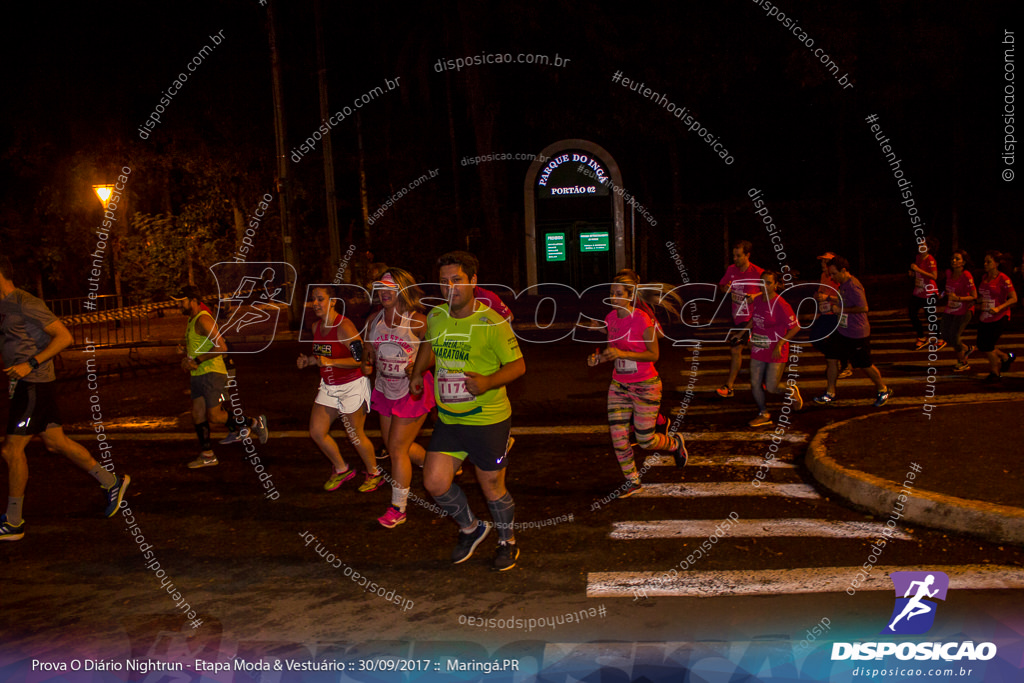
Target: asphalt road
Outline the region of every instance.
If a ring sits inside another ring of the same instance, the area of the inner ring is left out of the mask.
[[[187,382],[172,348],[148,349],[130,365],[122,352],[99,352],[100,370],[122,370],[105,376],[98,391],[118,470],[132,475],[128,504],[165,577],[148,568],[122,517],[100,518],[101,499],[88,478],[33,444],[24,540],[0,546],[0,607],[5,655],[67,659],[74,651],[94,658],[124,656],[221,660],[276,652],[309,659],[329,651],[352,658],[380,654],[431,657],[453,652],[535,659],[593,662],[592,641],[647,643],[654,648],[685,641],[790,641],[795,644],[824,619],[832,639],[877,633],[892,607],[891,585],[849,595],[840,588],[820,593],[825,582],[846,584],[867,558],[884,522],[832,498],[812,481],[800,462],[810,436],[827,424],[870,411],[873,389],[853,379],[842,382],[840,407],[809,407],[797,415],[773,459],[767,460],[771,432],[745,427],[755,408],[747,390],[724,402],[709,395],[724,375],[727,352],[721,344],[703,347],[693,401],[684,400],[693,350],[663,348],[659,370],[665,381],[665,410],[687,409],[679,428],[689,436],[691,465],[681,472],[657,454],[647,461],[644,493],[625,500],[612,499],[623,481],[607,437],[604,408],[608,369],[586,367],[586,346],[572,342],[525,345],[528,373],[510,389],[517,435],[507,481],[517,505],[518,539],[523,551],[517,568],[501,574],[488,570],[494,546],[489,538],[470,562],[453,567],[447,559],[457,533],[452,522],[411,504],[408,523],[388,531],[375,522],[390,501],[388,488],[361,495],[351,483],[332,493],[321,490],[330,466],[304,432],[317,382],[316,372],[294,369],[300,343],[279,342],[263,353],[237,356],[239,395],[246,412],[269,414],[273,438],[257,452],[280,497],[268,500],[252,465],[242,460],[240,446],[217,447],[221,466],[192,471],[184,465],[197,454],[188,411]],[[902,524],[878,561],[878,568],[926,567],[965,571],[976,578],[1024,567],[1023,550]],[[876,361],[897,390],[894,406],[923,401],[927,360],[907,349],[904,325],[897,320],[876,322]],[[1018,587],[956,591],[944,606],[948,629],[967,622],[1004,623],[1021,610],[1024,594]],[[67,431],[85,434],[89,392],[84,376],[62,382]],[[788,587],[735,596],[724,587],[732,579],[751,584],[769,570],[794,570]],[[977,380],[942,373],[940,401],[983,391]],[[810,351],[800,363],[805,398],[815,395],[821,357]],[[477,514],[488,516],[469,467],[460,479]],[[66,354],[66,377],[78,375],[82,354]],[[384,598],[365,592],[355,572],[384,589]],[[689,578],[684,582],[658,579],[674,568]],[[182,616],[181,602],[197,612],[198,625]],[[316,551],[334,554],[343,567],[330,566]],[[1018,371],[1001,391],[1021,390]],[[416,473],[412,493],[428,498]],[[1009,348],[1022,346],[1023,334],[1007,338]]]

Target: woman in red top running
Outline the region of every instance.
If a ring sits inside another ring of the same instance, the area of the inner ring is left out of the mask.
[[[957,353],[957,361],[953,372],[964,372],[970,369],[967,359],[975,348],[961,342],[961,334],[969,322],[975,309],[974,303],[977,298],[977,291],[973,277],[968,269],[970,262],[969,254],[964,250],[960,249],[955,251],[951,259],[951,269],[946,271],[946,280],[945,289],[947,296],[947,303],[941,324],[942,337],[948,346]]]
[[[336,309],[338,299],[330,285],[318,285],[312,289],[312,310],[317,319],[313,325],[313,355],[299,355],[296,366],[301,369],[310,366],[319,366],[321,377],[320,388],[311,412],[309,430],[310,436],[333,465],[332,475],[323,486],[326,491],[333,491],[357,475],[346,463],[336,442],[330,434],[331,425],[341,415],[350,442],[361,458],[366,469],[365,479],[359,488],[360,493],[377,490],[383,481],[383,472],[377,468],[373,444],[364,432],[364,424],[370,401],[370,382],[362,371],[362,343],[356,326]]]
[[[985,271],[977,289],[980,303],[978,335],[978,349],[986,354],[989,361],[990,373],[983,381],[987,383],[996,383],[1000,381],[1002,373],[1008,371],[1016,355],[1011,352],[1005,352],[995,347],[1010,318],[1010,307],[1018,301],[1011,279],[1006,274],[1000,271],[1004,255],[997,251],[987,251],[983,264]]]
[[[928,298],[936,295],[938,291],[936,281],[938,275],[937,264],[934,254],[937,252],[939,244],[937,238],[931,236],[926,238],[923,250],[919,252],[910,267],[909,273],[914,279],[915,286],[909,299],[908,306],[909,318],[917,337],[915,346],[916,350],[924,349],[929,346],[929,340],[925,332],[924,326],[920,318],[920,312],[928,302]],[[936,344],[936,350],[942,348],[946,342],[939,340]]]

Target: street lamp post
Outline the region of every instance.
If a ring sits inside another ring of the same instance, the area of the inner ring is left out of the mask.
[[[93,189],[102,205],[104,210],[106,210],[108,206],[110,198],[116,185],[110,184],[101,184],[99,185],[93,185]]]
[[[120,274],[114,266],[113,260],[116,254],[116,244],[117,242],[115,230],[111,228],[111,271],[114,275],[115,285],[115,292],[117,296],[117,305],[119,309],[123,306],[123,302],[121,294]],[[115,188],[115,184],[95,184],[92,187],[104,210],[106,211]]]

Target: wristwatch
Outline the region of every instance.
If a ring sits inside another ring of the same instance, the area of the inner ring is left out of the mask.
[[[30,357],[27,362],[33,370],[38,369],[39,365],[39,362],[37,361],[35,357]]]

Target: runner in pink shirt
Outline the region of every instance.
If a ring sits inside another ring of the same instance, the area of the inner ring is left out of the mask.
[[[481,300],[489,307],[510,323],[513,321],[513,314],[506,304],[495,293],[480,286],[476,286],[474,290],[474,296],[477,300]]]
[[[1010,319],[1010,307],[1017,302],[1017,296],[1011,280],[1001,269],[1005,256],[997,251],[988,251],[984,260],[985,272],[977,288],[980,304],[978,334],[978,349],[986,354],[989,361],[990,373],[983,381],[987,383],[1000,383],[1002,373],[1008,371],[1015,358],[1015,353],[1002,351],[996,345]]]
[[[766,270],[761,275],[764,288],[764,296],[759,297],[752,303],[752,316],[746,327],[750,330],[751,350],[750,373],[751,389],[759,412],[748,424],[752,427],[771,425],[772,421],[766,405],[766,393],[778,394],[783,392],[779,382],[783,368],[789,357],[789,341],[801,330],[793,309],[778,293],[777,288],[781,277],[776,271]],[[795,381],[791,381],[787,406],[795,402],[795,411],[803,408],[803,400]]]
[[[914,277],[914,288],[908,302],[908,308],[909,318],[916,334],[916,350],[920,350],[929,346],[929,340],[920,317],[920,310],[926,306],[928,297],[935,296],[938,292],[936,281],[938,275],[937,262],[933,255],[937,252],[939,244],[937,239],[933,237],[928,237],[920,248],[924,250],[919,252],[910,267],[909,274]],[[945,346],[945,341],[939,340],[936,350]]]
[[[735,243],[732,248],[733,265],[729,266],[719,284],[719,290],[729,296],[733,323],[738,328],[744,328],[751,316],[751,303],[762,293],[760,277],[763,270],[749,261],[752,245],[749,241],[743,240]],[[747,335],[731,336],[731,354],[729,375],[725,384],[715,391],[722,399],[734,396],[733,387],[742,365],[742,353]]]
[[[645,293],[651,291],[647,286],[641,288],[638,277],[631,269],[617,273],[610,290],[610,298],[614,309],[605,319],[608,332],[608,344],[604,350],[591,353],[587,364],[593,367],[603,362],[614,362],[614,367],[607,402],[610,434],[617,459],[626,480],[618,497],[627,498],[642,489],[629,436],[631,423],[640,449],[672,451],[678,468],[685,466],[688,455],[681,433],[656,433],[656,423],[662,395],[662,382],[654,366],[659,357],[657,327],[652,317],[638,305],[634,306],[638,292]],[[662,298],[657,303],[668,308],[673,305]]]
[[[970,262],[969,254],[964,250],[956,250],[951,259],[951,269],[946,271],[945,292],[947,296],[947,303],[941,325],[942,337],[948,347],[957,353],[957,364],[953,367],[954,372],[964,372],[970,369],[967,359],[975,348],[962,342],[961,337],[963,331],[971,319],[975,309],[974,303],[978,297],[973,277],[967,268]]]

